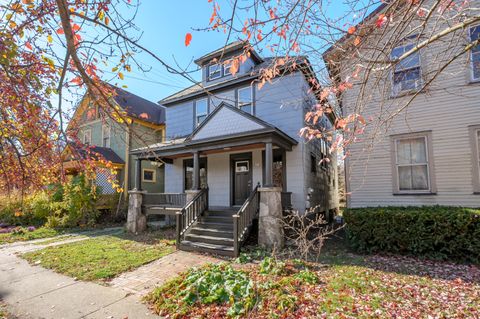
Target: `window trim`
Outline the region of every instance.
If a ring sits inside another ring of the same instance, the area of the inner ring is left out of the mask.
[[[212,81],[223,77],[223,65],[220,63],[212,63],[214,64],[209,64],[207,70],[207,79],[208,81]],[[215,77],[212,77],[212,74],[210,70],[212,66],[218,66],[219,68],[219,75]]]
[[[88,145],[86,144],[91,145],[92,145],[92,129],[91,128],[83,130],[82,143]],[[89,140],[88,143],[84,140],[86,140],[85,137],[87,134],[87,132],[89,137],[88,140]]]
[[[470,68],[470,81],[473,82],[480,82],[480,77],[476,78],[474,76],[473,56],[473,52],[471,49],[470,51],[469,57],[470,61],[469,60]],[[467,28],[468,40],[470,42],[472,42],[471,33],[471,29],[476,28],[476,27],[480,28],[480,24],[476,24],[471,26]],[[480,55],[480,52],[476,53]]]
[[[206,116],[206,118],[209,114],[210,103],[209,102],[209,98],[205,97],[206,98],[201,98],[194,101],[194,128],[198,127],[203,121],[202,122],[198,122],[198,116],[199,116],[197,112],[197,102],[205,100],[206,102],[206,113],[200,115],[202,116]]]
[[[432,131],[425,131],[421,132],[391,135],[390,137],[391,141],[391,158],[392,182],[392,190],[394,195],[435,195],[437,191],[435,175],[432,136]],[[404,139],[414,139],[417,138],[424,138],[426,145],[425,149],[426,153],[428,181],[429,190],[400,190],[399,185],[399,178],[397,160],[397,141]]]
[[[473,190],[474,194],[480,194],[480,143],[477,136],[480,132],[480,125],[475,125],[469,126],[469,131],[471,148],[472,152],[471,151],[472,157],[471,155],[472,161],[472,176]]]
[[[250,104],[251,108],[251,110],[250,114],[253,115],[255,114],[254,101],[254,86],[252,85],[247,86],[241,87],[236,89],[236,107],[241,110],[242,110],[241,107],[242,106]],[[245,103],[241,104],[240,101],[240,91],[243,90],[247,89],[250,88],[251,98],[251,99],[250,103]]]
[[[108,124],[104,123],[103,125],[102,123],[102,146],[108,148],[112,147],[111,146],[111,126]],[[105,143],[105,128],[108,128],[108,145],[106,144]]]
[[[223,65],[222,67],[223,71],[222,73],[224,77],[227,76],[228,76],[232,75],[230,71],[231,67],[233,62],[231,61],[228,63]],[[228,69],[228,73],[227,71]]]
[[[418,81],[420,82],[418,87],[411,89],[404,90],[400,90],[397,92],[394,91],[395,85],[394,78],[396,65],[392,67],[390,74],[391,90],[390,94],[393,98],[402,96],[403,95],[418,91],[421,87],[423,82],[422,73],[422,59],[421,52],[419,49],[417,52],[419,60],[418,64],[419,74],[419,79]],[[394,47],[392,51],[398,48],[405,47],[409,45],[415,45],[407,41],[405,44]],[[410,68],[402,70],[403,71],[407,71],[415,69],[416,67],[414,68]],[[390,59],[391,57],[391,52],[390,54]]]
[[[142,182],[151,183],[156,183],[156,170],[154,169],[143,168],[142,171]],[[152,180],[149,180],[145,179],[145,172],[148,172],[152,172]]]

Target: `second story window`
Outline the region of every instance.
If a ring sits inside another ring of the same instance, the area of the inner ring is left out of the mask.
[[[92,140],[91,142],[91,129],[87,129],[83,131],[83,133],[82,140],[83,144],[91,144]]]
[[[207,116],[208,114],[208,101],[207,99],[203,99],[195,102],[195,123],[197,127]]]
[[[253,105],[252,88],[251,86],[243,88],[239,89],[238,90],[238,107],[242,110],[248,113],[253,114]]]
[[[208,66],[208,80],[213,80],[222,77],[222,65],[220,64],[213,64]]]
[[[472,72],[472,80],[475,81],[480,81],[480,44],[478,44],[471,49],[471,57],[470,55]],[[470,41],[472,42],[480,39],[480,25],[479,25],[472,27],[469,29],[469,33]]]
[[[231,74],[231,70],[230,72],[232,64],[231,62],[229,63],[224,65],[224,76],[232,75]]]
[[[102,146],[105,147],[110,147],[111,131],[111,127],[107,124],[103,124],[102,127]]]
[[[421,84],[421,79],[420,56],[418,51],[411,54],[407,57],[401,60],[398,64],[394,66],[392,77],[392,95],[395,96],[403,92],[407,92],[413,90],[419,89]],[[407,44],[409,45],[400,46],[393,49],[391,55],[391,59],[394,60],[399,58],[405,53],[411,50],[415,46],[412,44]]]

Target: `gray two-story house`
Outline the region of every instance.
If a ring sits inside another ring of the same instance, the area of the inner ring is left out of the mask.
[[[166,108],[166,131],[167,141],[134,151],[140,160],[152,161],[156,160],[165,163],[165,193],[184,193],[191,189],[208,189],[208,209],[223,212],[229,216],[244,205],[258,185],[280,188],[283,207],[320,212],[331,211],[338,208],[336,154],[330,154],[327,140],[306,141],[298,134],[304,125],[305,113],[317,104],[317,98],[310,88],[311,79],[314,75],[307,58],[299,57],[296,61],[297,68],[283,68],[279,76],[259,87],[260,72],[275,63],[275,58],[262,58],[246,42],[236,42],[198,58],[195,62],[202,70],[202,81],[161,100],[160,104]],[[238,68],[238,72],[231,74],[229,60],[246,52],[248,57]],[[324,126],[331,129],[335,114],[330,114],[321,121]],[[208,238],[213,234],[203,234]]]

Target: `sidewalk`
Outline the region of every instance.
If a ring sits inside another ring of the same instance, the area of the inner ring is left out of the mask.
[[[147,306],[141,303],[141,295],[146,293],[156,285],[162,283],[183,270],[209,262],[216,262],[221,261],[211,257],[178,251],[128,273],[123,274],[113,280],[108,287],[90,282],[77,281],[73,278],[65,276],[39,266],[32,266],[15,254],[85,239],[89,237],[82,236],[67,237],[64,241],[52,242],[46,239],[0,246],[0,300],[7,304],[7,309],[11,314],[23,319],[50,319],[89,318],[114,319],[159,318],[148,310]],[[41,246],[42,241],[47,243]],[[112,232],[118,231],[112,228]]]

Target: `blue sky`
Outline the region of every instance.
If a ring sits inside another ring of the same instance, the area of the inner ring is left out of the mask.
[[[195,68],[193,60],[224,45],[227,37],[223,32],[192,31],[196,28],[202,28],[207,26],[212,12],[212,4],[205,0],[141,0],[135,23],[143,34],[139,43],[152,51],[166,62],[172,65],[177,64],[182,67],[190,66],[190,70]],[[133,93],[155,102],[173,93],[191,85],[192,83],[178,75],[171,74],[157,61],[145,53],[136,56],[136,58],[152,68],[151,72],[144,73],[134,67],[130,73],[125,72],[125,80],[111,81],[112,84],[127,85],[127,90]],[[346,8],[342,1],[334,0],[331,4],[331,12],[332,18],[341,14]],[[231,0],[218,1],[224,14],[231,11]],[[193,38],[190,45],[186,48],[184,41],[186,32],[192,32]],[[199,81],[200,75],[198,71],[193,77]],[[111,73],[106,73],[105,78],[115,76]],[[312,61],[314,64],[319,61]]]
[[[152,51],[167,62],[173,65],[177,62],[182,67],[187,67],[191,62],[193,68],[193,59],[224,45],[226,36],[223,32],[195,32],[191,28],[199,28],[207,26],[212,12],[211,5],[207,0],[180,0],[174,1],[142,0],[136,20],[136,24],[143,32],[140,43]],[[145,53],[137,56],[146,64],[152,67],[152,71],[145,74],[138,70],[132,69],[132,73],[125,73],[125,80],[121,81],[128,86],[127,90],[152,101],[157,101],[181,89],[191,85],[189,81],[179,76],[168,73],[159,63]],[[184,41],[186,32],[192,32],[193,38],[190,45],[186,48]],[[196,74],[194,78],[199,79],[200,74]]]

